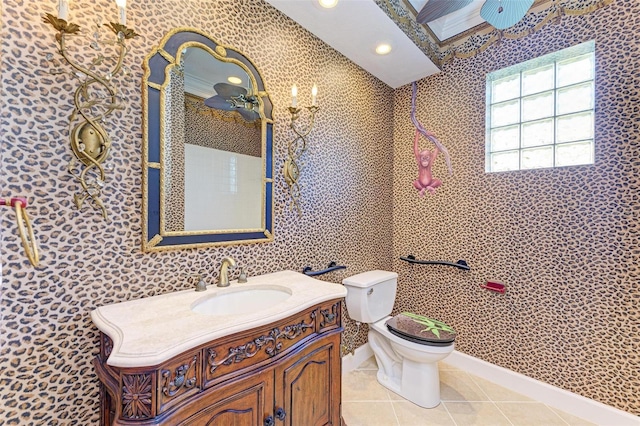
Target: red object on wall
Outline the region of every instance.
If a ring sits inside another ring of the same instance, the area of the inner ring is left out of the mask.
[[[482,288],[493,291],[501,293],[505,293],[506,289],[504,284],[497,282],[491,281],[487,281],[485,285],[481,285]]]
[[[11,198],[0,198],[0,206],[4,205],[7,206],[15,207],[15,203],[19,201],[22,205],[23,208],[28,206],[26,205],[28,205],[26,197],[15,197]]]

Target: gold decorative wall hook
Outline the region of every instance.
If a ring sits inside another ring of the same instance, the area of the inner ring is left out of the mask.
[[[20,237],[27,256],[31,264],[35,267],[39,266],[39,255],[37,243],[27,212],[23,209],[28,205],[26,198],[22,197],[17,197],[15,198],[8,198],[0,199],[0,205],[12,207],[15,209],[17,226]]]
[[[299,202],[301,191],[301,187],[299,181],[301,170],[300,158],[307,148],[307,137],[310,133],[315,123],[315,115],[320,108],[316,106],[317,88],[315,84],[312,89],[312,105],[306,108],[310,113],[310,119],[308,125],[305,129],[299,129],[296,125],[296,121],[299,117],[302,109],[297,107],[297,87],[294,85],[292,89],[292,106],[288,108],[291,115],[291,120],[290,127],[294,132],[296,136],[288,145],[288,156],[284,164],[283,173],[291,198],[290,209],[296,208],[300,217],[302,213]]]
[[[102,123],[107,116],[117,109],[122,109],[122,100],[111,80],[123,70],[123,61],[127,51],[125,41],[139,35],[125,26],[124,6],[120,6],[120,23],[111,23],[103,25],[115,34],[115,38],[103,38],[100,33],[101,26],[97,25],[91,37],[89,47],[97,52],[95,56],[88,65],[83,65],[70,56],[66,44],[69,37],[76,36],[81,31],[79,26],[66,20],[68,13],[68,3],[64,0],[60,0],[58,18],[48,13],[43,17],[44,22],[50,24],[57,32],[55,36],[59,52],[72,69],[71,75],[82,80],[74,95],[74,109],[70,117],[70,142],[74,157],[67,166],[68,170],[81,185],[80,191],[74,195],[74,202],[77,208],[81,209],[85,201],[90,200],[94,206],[100,209],[103,217],[107,219],[107,211],[101,197],[106,177],[106,170],[112,170],[111,164],[104,164],[108,157],[112,142]],[[101,48],[106,45],[114,46],[117,50],[117,57],[104,56]],[[64,72],[56,68],[52,73],[60,74]],[[114,66],[108,67],[109,61],[114,61]],[[48,54],[47,59],[52,60],[54,55]]]

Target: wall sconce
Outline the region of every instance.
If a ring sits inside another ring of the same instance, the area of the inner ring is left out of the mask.
[[[70,73],[73,77],[80,79],[80,84],[74,95],[74,109],[70,117],[70,144],[75,157],[69,163],[67,169],[81,185],[81,190],[74,195],[74,203],[79,210],[88,198],[96,207],[101,209],[103,217],[107,218],[106,208],[101,198],[101,193],[105,180],[105,169],[112,170],[111,164],[103,165],[107,158],[112,143],[101,122],[116,109],[122,109],[119,96],[112,80],[123,69],[122,64],[127,51],[125,41],[138,35],[133,30],[126,27],[126,0],[116,0],[119,11],[119,23],[103,24],[116,35],[114,39],[101,37],[99,24],[90,37],[89,48],[97,53],[90,63],[85,65],[70,57],[66,44],[69,37],[80,34],[80,27],[68,20],[70,0],[59,0],[57,17],[47,13],[43,18],[44,22],[52,25],[57,32],[55,36],[59,52],[65,60],[73,69]],[[102,53],[103,46],[114,46],[118,51],[117,58]],[[61,74],[65,71],[54,69],[51,74]],[[49,53],[46,59],[53,60],[53,54]],[[81,50],[81,54],[90,50]],[[113,61],[116,65],[108,66]]]
[[[31,224],[25,208],[27,207],[27,199],[23,197],[17,197],[13,198],[0,198],[0,206],[6,206],[13,207],[15,210],[18,231],[27,256],[31,264],[36,268],[39,264],[39,254],[37,244]]]
[[[294,84],[292,88],[292,104],[288,109],[291,114],[291,122],[290,126],[296,136],[288,145],[288,156],[284,164],[284,168],[283,172],[288,189],[291,196],[291,209],[296,208],[300,217],[302,213],[299,203],[300,191],[299,179],[301,170],[300,159],[307,147],[307,142],[306,138],[313,128],[316,113],[320,108],[316,106],[317,94],[317,87],[314,83],[312,90],[312,101],[311,106],[306,107],[311,114],[309,123],[306,129],[302,130],[296,127],[296,121],[299,117],[302,108],[297,108],[297,88]]]

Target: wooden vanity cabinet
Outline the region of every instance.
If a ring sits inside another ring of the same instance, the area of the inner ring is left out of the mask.
[[[273,371],[263,371],[243,380],[237,381],[221,387],[213,394],[206,398],[201,398],[190,407],[180,418],[176,418],[176,425],[188,425],[192,426],[217,425],[249,426],[265,424],[265,420],[273,410]]]
[[[105,364],[112,344],[108,336],[102,334],[100,354],[94,361],[101,384],[101,425],[168,425],[295,426],[340,425],[341,383],[340,336],[341,330],[341,300],[333,300],[318,305],[280,321],[222,338],[185,352],[158,366],[134,368],[117,368]]]
[[[341,376],[341,371],[332,371],[336,368],[340,369],[341,362],[339,351],[340,342],[339,335],[335,334],[332,338],[311,345],[297,357],[279,365],[275,370],[275,383],[276,419],[280,408],[286,414],[283,425],[289,426],[308,425],[340,425],[341,380],[333,378]]]

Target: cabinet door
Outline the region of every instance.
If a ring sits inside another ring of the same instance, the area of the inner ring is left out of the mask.
[[[194,413],[180,423],[180,425],[199,426],[264,426],[266,418],[272,415],[273,399],[273,369],[269,369],[233,384],[210,390],[210,397],[200,398],[196,407],[191,407],[190,411]]]
[[[339,355],[340,334],[336,333],[313,344],[303,350],[300,354],[294,355],[292,360],[281,365],[275,369],[275,397],[276,405],[274,411],[276,419],[275,426],[305,426],[340,425],[341,383],[341,361]]]

